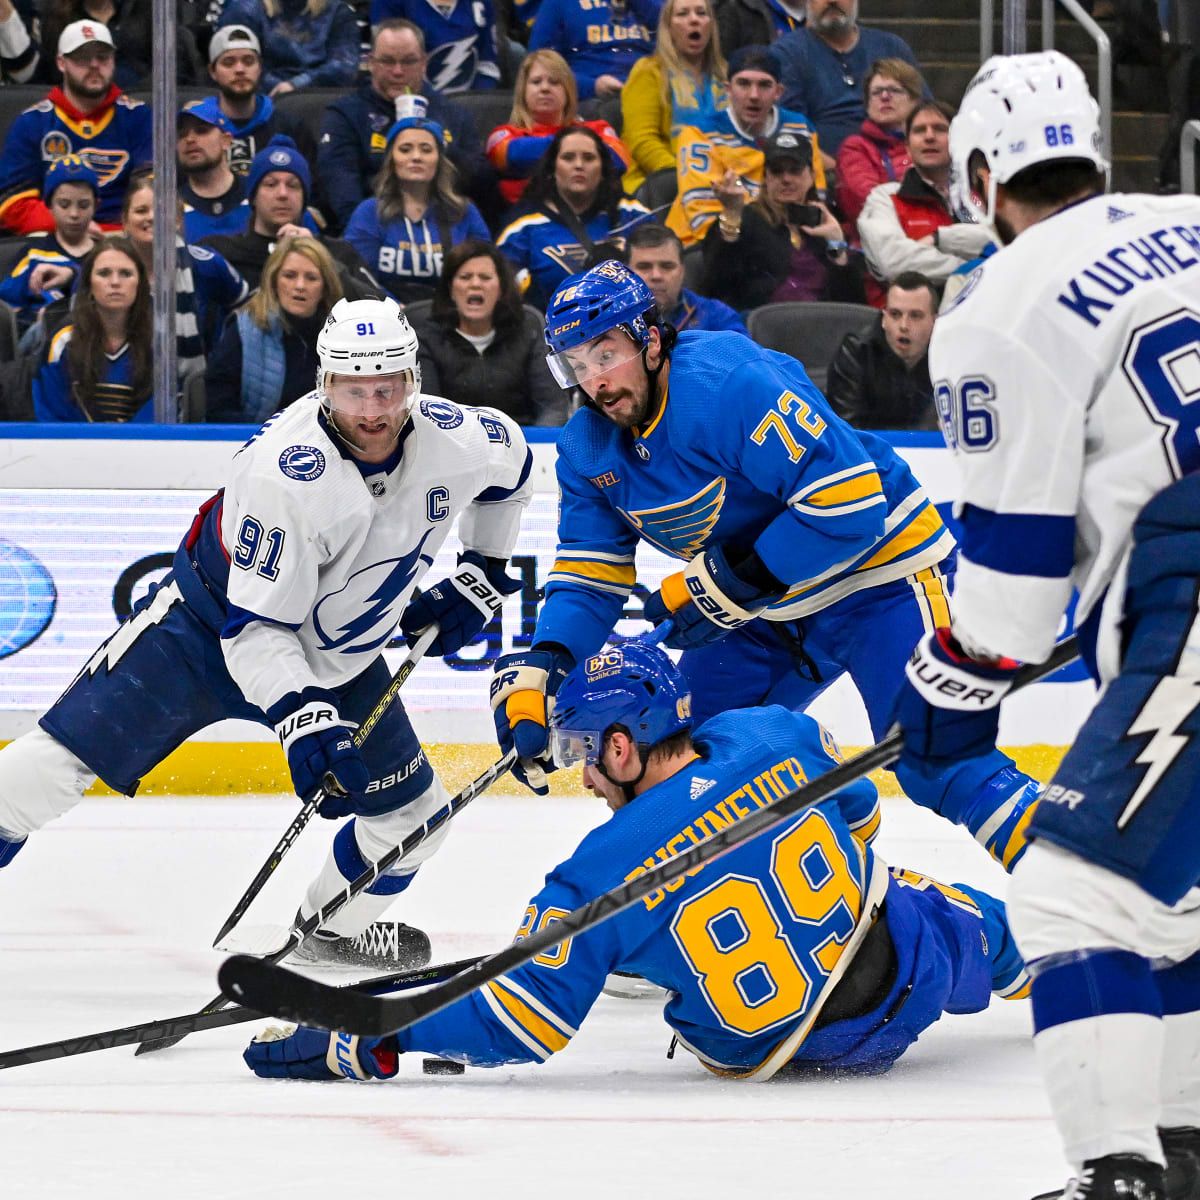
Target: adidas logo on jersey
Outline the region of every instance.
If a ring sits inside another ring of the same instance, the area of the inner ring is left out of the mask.
[[[1132,213],[1119,208],[1114,205],[1109,205],[1107,209],[1107,218],[1109,223],[1114,223],[1132,217]]]
[[[691,781],[690,790],[690,799],[695,800],[715,786],[715,780],[696,777]]]

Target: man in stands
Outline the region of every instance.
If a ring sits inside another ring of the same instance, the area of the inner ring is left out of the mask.
[[[858,131],[866,116],[863,86],[872,63],[880,59],[899,58],[918,66],[913,50],[898,35],[861,26],[858,22],[859,0],[808,0],[806,25],[781,38],[772,46],[781,63],[786,107],[803,112],[815,123],[824,151],[835,156],[844,138]]]
[[[627,242],[630,268],[643,279],[653,294],[661,316],[678,330],[724,330],[747,334],[746,329],[740,317],[732,308],[718,300],[698,295],[684,287],[683,247],[678,237],[670,230],[662,226],[647,223],[639,226],[630,234]]]
[[[427,117],[442,126],[447,136],[447,155],[458,170],[461,187],[474,196],[492,173],[483,156],[482,143],[470,114],[434,90],[425,77],[427,57],[421,28],[405,19],[388,19],[376,26],[368,64],[369,80],[358,91],[331,104],[325,112],[317,156],[317,163],[333,228],[341,230],[360,202],[372,194],[374,181],[383,160],[387,133],[397,118],[396,97],[418,93],[427,99]]]
[[[180,111],[177,126],[177,155],[179,174],[179,193],[184,205],[183,226],[185,241],[193,243],[215,234],[232,234],[245,232],[249,211],[242,179],[234,174],[227,160],[232,138],[228,119],[213,96],[186,104]]]
[[[306,223],[306,206],[313,186],[309,166],[290,139],[279,136],[254,158],[246,180],[246,190],[250,208],[250,224],[244,233],[236,235],[216,235],[205,239],[205,243],[220,253],[243,277],[252,289],[258,286],[265,263],[276,243],[285,237],[316,236],[312,222]],[[383,292],[354,248],[340,239],[321,237],[336,264],[348,299],[380,298]]]
[[[316,139],[302,120],[280,111],[273,100],[260,89],[262,74],[261,46],[255,33],[248,26],[228,25],[215,32],[208,48],[209,74],[218,91],[217,101],[221,111],[229,121],[232,142],[229,153],[229,166],[237,176],[245,176],[255,155],[279,133],[292,137],[308,162],[315,161]]]
[[[105,25],[85,19],[68,25],[59,37],[57,63],[64,82],[51,89],[47,97],[21,114],[11,126],[0,154],[0,226],[15,234],[54,230],[54,221],[40,194],[50,162],[66,154],[77,154],[95,171],[99,182],[96,221],[105,229],[120,229],[122,202],[130,174],[137,166],[150,162],[153,155],[151,109],[123,94],[113,83],[115,59],[112,36]]]

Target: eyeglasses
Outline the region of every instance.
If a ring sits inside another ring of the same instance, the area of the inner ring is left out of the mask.
[[[897,97],[906,94],[905,89],[899,86],[882,86],[880,87],[872,87],[868,93],[871,98],[886,98]]]
[[[388,70],[398,67],[411,68],[419,65],[425,60],[419,56],[411,56],[400,58],[373,56],[372,61],[381,68]]]

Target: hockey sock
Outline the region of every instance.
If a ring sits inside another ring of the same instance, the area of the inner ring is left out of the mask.
[[[1163,1105],[1159,1124],[1165,1128],[1200,1127],[1200,953],[1165,969],[1153,972],[1163,1004],[1164,1053],[1161,1095]]]
[[[1032,964],[1032,999],[1037,1059],[1068,1159],[1078,1169],[1085,1161],[1115,1154],[1135,1154],[1161,1164],[1164,1160],[1156,1128],[1160,1123],[1160,1087],[1164,1036],[1159,993],[1147,959],[1119,950],[1090,950],[1055,955]]]

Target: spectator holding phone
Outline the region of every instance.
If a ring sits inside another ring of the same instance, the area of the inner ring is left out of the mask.
[[[774,302],[836,300],[862,303],[862,287],[852,263],[840,224],[825,205],[815,199],[811,141],[802,135],[782,130],[763,142],[764,184],[755,201],[747,203],[748,191],[739,176],[729,170],[713,189],[723,208],[702,243],[705,267],[702,292],[742,311]]]

